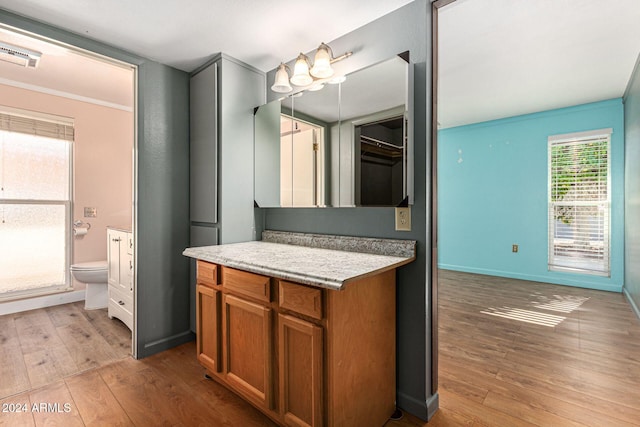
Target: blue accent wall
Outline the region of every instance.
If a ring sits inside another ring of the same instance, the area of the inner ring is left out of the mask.
[[[625,278],[624,291],[636,313],[640,318],[640,55],[624,97],[625,149]]]
[[[624,117],[622,98],[446,129],[439,130],[438,172],[439,268],[620,292],[623,284],[624,270]],[[553,271],[548,270],[548,223],[547,219],[548,177],[548,136],[599,129],[612,128],[611,147],[611,277]],[[517,253],[512,252],[512,244],[520,245]]]

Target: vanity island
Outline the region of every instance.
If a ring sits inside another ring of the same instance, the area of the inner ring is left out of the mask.
[[[184,255],[197,259],[196,292],[197,357],[209,377],[232,389],[280,425],[295,426],[382,426],[395,410],[396,382],[396,338],[395,269],[415,259],[415,241],[348,237],[265,231],[262,241],[189,248],[184,251]]]

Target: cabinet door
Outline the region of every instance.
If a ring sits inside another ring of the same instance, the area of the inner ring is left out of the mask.
[[[192,77],[190,83],[190,219],[194,222],[217,223],[217,183],[218,169],[217,112],[218,99],[217,92],[218,66],[216,62]]]
[[[319,427],[323,425],[323,332],[322,328],[311,323],[288,315],[278,314],[279,345],[279,371],[280,409],[286,425],[291,426],[315,426]]]
[[[210,287],[204,285],[198,284],[196,291],[196,311],[197,357],[200,363],[212,373],[217,373],[221,371],[220,359],[220,292]]]
[[[130,292],[130,274],[132,266],[132,256],[128,252],[128,244],[126,234],[127,233],[121,232],[119,234],[119,274],[118,287],[121,291],[126,292]]]
[[[120,253],[121,239],[120,234],[115,230],[107,229],[107,243],[108,249],[107,253],[108,259],[108,283],[111,285],[118,286],[120,279]]]
[[[272,325],[271,309],[262,305],[239,298],[225,293],[223,297],[223,313],[224,371],[227,382],[239,392],[259,405],[268,409],[273,408],[272,389],[272,365],[273,361],[271,329]]]

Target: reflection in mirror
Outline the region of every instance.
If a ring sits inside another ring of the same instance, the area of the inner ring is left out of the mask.
[[[254,197],[255,203],[262,207],[272,207],[280,205],[280,150],[281,128],[280,124],[281,102],[277,100],[256,108],[254,116],[254,189]]]
[[[389,60],[349,74],[343,82],[336,84],[325,83],[319,90],[306,90],[259,107],[255,114],[255,201],[259,207],[323,207],[329,205],[337,207],[370,206],[395,206],[407,199],[412,203],[412,155],[409,119],[410,105],[408,98],[410,92],[409,65],[400,55]]]
[[[403,111],[398,111],[398,115],[376,121],[369,121],[355,126],[356,146],[360,146],[359,168],[356,169],[356,204],[363,206],[398,206],[405,198],[406,184],[404,180],[405,140]]]
[[[255,201],[259,207],[325,207],[328,196],[328,186],[326,180],[328,169],[329,128],[338,121],[338,85],[327,85],[322,90],[301,92],[256,108],[255,116]]]
[[[409,65],[402,57],[398,56],[350,74],[341,85],[339,159],[334,159],[334,164],[338,164],[338,171],[333,174],[338,177],[333,204],[341,206],[398,206],[407,198],[412,203],[410,172],[412,150],[409,135]]]
[[[314,207],[324,205],[324,128],[314,124],[297,119],[289,115],[281,114],[280,177],[280,207]]]

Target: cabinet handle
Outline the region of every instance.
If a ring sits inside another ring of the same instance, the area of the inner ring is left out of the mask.
[[[118,304],[122,306],[126,304],[121,300],[117,302],[119,303]]]
[[[112,238],[112,241],[115,242],[119,242],[122,240],[119,238]]]

